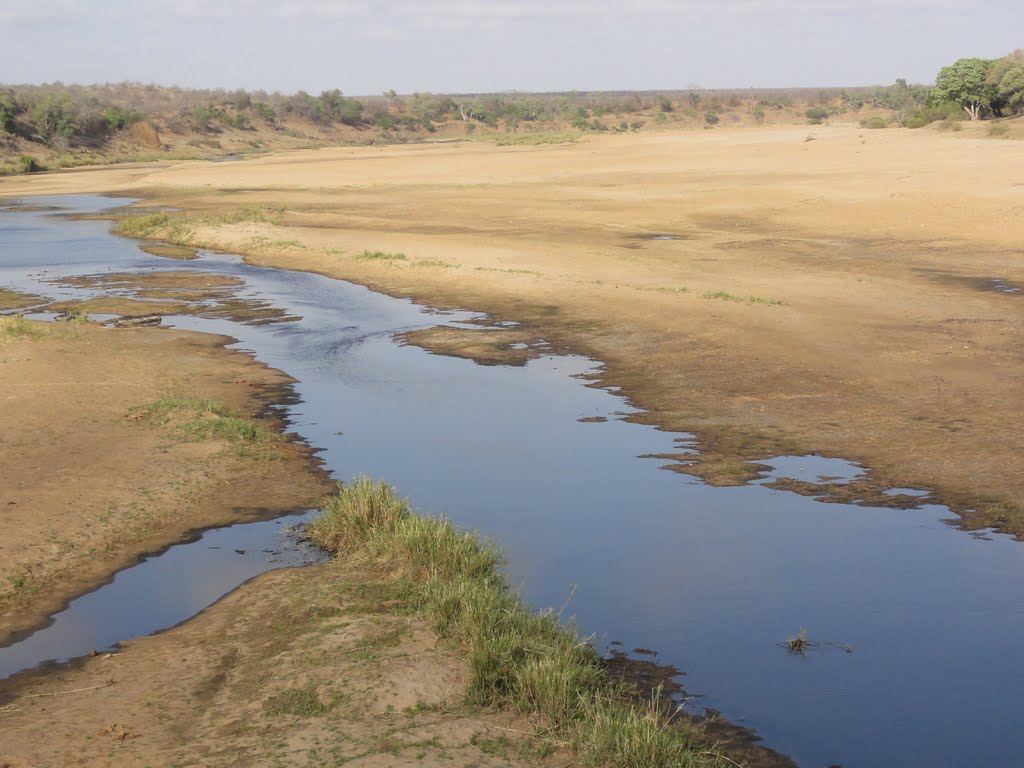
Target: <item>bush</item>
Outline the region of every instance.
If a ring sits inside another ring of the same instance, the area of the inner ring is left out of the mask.
[[[21,110],[21,106],[17,101],[14,95],[10,93],[0,93],[0,132],[14,133],[15,127],[15,119]]]
[[[210,129],[209,124],[216,116],[216,111],[208,106],[199,106],[192,110],[191,117],[191,123],[194,130],[198,132],[208,132]]]
[[[276,123],[276,112],[270,105],[264,102],[257,102],[251,106],[253,112],[269,126],[274,126]]]
[[[48,94],[29,106],[27,114],[28,121],[35,135],[49,143],[57,139],[69,139],[79,127],[79,121],[78,110],[66,93],[60,95]]]
[[[905,126],[913,129],[920,128],[935,122],[943,120],[960,120],[964,113],[957,103],[946,102],[921,108],[905,120]]]
[[[884,118],[879,116],[860,121],[860,127],[868,129],[884,129],[889,127],[889,121]]]
[[[824,122],[829,116],[828,110],[823,107],[815,106],[806,110],[805,114],[810,124],[818,125]]]
[[[718,124],[720,121],[719,115],[713,110],[709,110],[705,112],[704,116],[706,124],[713,125]]]
[[[22,155],[18,158],[18,162],[17,166],[20,173],[31,173],[45,170],[44,166],[38,162],[36,158],[30,155]]]

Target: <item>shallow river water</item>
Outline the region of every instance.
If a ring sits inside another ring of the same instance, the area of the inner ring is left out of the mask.
[[[508,576],[534,607],[561,606],[575,587],[568,611],[599,646],[656,649],[659,660],[682,668],[690,707],[716,709],[805,766],[1001,766],[1018,764],[1024,751],[1024,591],[1024,545],[1000,535],[973,536],[945,525],[948,509],[932,505],[906,510],[824,503],[757,484],[715,489],[641,455],[680,451],[679,436],[622,420],[632,409],[615,393],[586,385],[597,364],[577,356],[544,356],[523,367],[487,367],[398,344],[395,333],[468,320],[471,313],[443,313],[322,276],[247,266],[236,256],[208,253],[184,263],[147,255],[132,241],[111,237],[106,222],[69,220],[39,212],[0,212],[0,285],[48,297],[86,298],[97,291],[53,285],[52,278],[112,271],[191,270],[237,276],[245,281],[244,292],[302,317],[300,321],[259,326],[193,317],[166,318],[170,326],[229,334],[260,360],[295,376],[300,403],[284,408],[292,429],[320,449],[330,471],[342,482],[361,472],[391,481],[423,511],[442,514],[497,541],[506,550]],[[0,651],[0,677],[47,659],[63,659],[183,621],[258,571],[311,557],[281,538],[278,522],[222,529],[195,543],[169,549],[74,603],[51,626]],[[812,456],[776,459],[773,477],[856,476],[857,466]],[[71,196],[25,200],[81,213],[119,204],[104,197]],[[779,644],[803,626],[818,646],[804,656],[791,655]],[[109,591],[141,599],[137,610]]]

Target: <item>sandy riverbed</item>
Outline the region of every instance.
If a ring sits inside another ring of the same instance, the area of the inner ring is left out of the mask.
[[[501,148],[484,144],[351,148],[289,153],[233,164],[185,163],[169,167],[90,170],[0,181],[0,195],[96,191],[132,191],[203,213],[256,205],[285,210],[258,221],[199,220],[184,240],[246,252],[258,263],[323,272],[436,303],[483,309],[526,322],[532,332],[593,354],[608,364],[607,382],[622,385],[658,424],[699,433],[704,455],[696,471],[715,482],[740,482],[747,474],[739,460],[783,452],[818,452],[861,460],[875,469],[879,483],[933,488],[976,521],[1024,532],[1024,475],[1018,458],[1024,449],[1019,396],[1024,370],[1020,340],[1024,292],[1006,292],[1024,283],[1019,244],[1024,234],[1024,188],[1014,173],[1024,159],[1024,144],[988,139],[970,129],[957,133],[822,126],[592,137],[573,145]],[[404,253],[405,259],[359,259],[364,250]]]

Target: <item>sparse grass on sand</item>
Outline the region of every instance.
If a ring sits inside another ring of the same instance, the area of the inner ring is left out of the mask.
[[[719,299],[738,303],[763,304],[778,306],[784,304],[781,300],[758,296],[753,295],[744,297],[733,294],[723,290],[709,292],[702,293],[701,298],[710,299]]]
[[[404,253],[396,252],[370,251],[366,250],[354,257],[359,260],[372,261],[406,261],[407,257]]]
[[[463,647],[470,666],[467,703],[510,710],[538,717],[547,736],[555,735],[572,747],[584,764],[648,768],[688,766],[723,766],[727,764],[708,745],[697,725],[679,719],[655,696],[651,702],[640,701],[633,690],[608,678],[593,647],[551,612],[532,613],[510,589],[498,569],[502,558],[496,549],[473,534],[456,529],[449,521],[420,515],[385,482],[359,477],[326,502],[321,516],[307,529],[312,541],[331,551],[349,557],[363,558],[406,577],[412,582],[416,603],[441,636]]]
[[[538,131],[536,132],[514,133],[510,132],[502,133],[483,134],[471,136],[470,140],[485,142],[494,142],[499,146],[522,146],[552,144],[567,144],[577,142],[583,134],[576,131]]]
[[[209,226],[219,226],[243,223],[254,223],[277,224],[285,211],[284,206],[267,205],[242,208],[219,213],[190,213],[186,214],[162,212],[126,216],[116,221],[111,230],[113,234],[140,239],[162,239],[181,244],[188,244],[195,233],[196,227]]]
[[[248,455],[252,447],[269,447],[278,442],[278,435],[266,427],[242,416],[222,404],[212,400],[168,395],[146,405],[133,409],[133,415],[159,425],[172,425],[178,434],[186,440],[220,439],[229,444],[241,455]],[[267,451],[267,457],[277,456],[273,451]]]

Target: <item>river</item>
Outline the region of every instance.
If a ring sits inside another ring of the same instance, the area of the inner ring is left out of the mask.
[[[686,451],[688,438],[624,420],[634,409],[617,393],[588,385],[600,363],[577,356],[543,355],[522,367],[484,366],[401,344],[395,334],[440,325],[464,326],[474,313],[438,311],[319,275],[248,266],[238,256],[205,252],[193,261],[174,261],[144,254],[134,242],[109,235],[107,222],[70,220],[46,211],[0,212],[0,286],[54,298],[88,298],[98,289],[53,284],[55,278],[115,271],[190,270],[239,277],[247,294],[302,318],[266,326],[188,316],[164,318],[167,326],[232,335],[241,349],[295,377],[298,403],[283,407],[291,429],[317,448],[333,476],[342,482],[360,473],[387,479],[426,513],[441,514],[496,541],[506,552],[508,577],[535,607],[568,605],[582,632],[593,635],[598,648],[655,649],[659,660],[683,669],[689,709],[715,709],[805,766],[933,768],[1016,765],[1024,748],[1019,716],[1024,701],[1024,545],[1003,535],[971,535],[946,524],[950,511],[931,503],[909,510],[827,503],[761,485],[717,489],[641,456]],[[0,675],[48,659],[62,659],[181,622],[258,571],[313,557],[280,537],[281,521],[222,529],[153,557],[76,602],[50,626],[0,651]],[[857,476],[861,469],[841,460],[809,456],[773,458],[773,477]],[[125,202],[91,196],[24,198],[25,203],[90,213]],[[137,595],[151,606],[143,623],[127,624],[114,616],[125,595]],[[801,657],[779,644],[803,626],[817,646]],[[174,574],[201,568],[203,589],[172,588]]]

